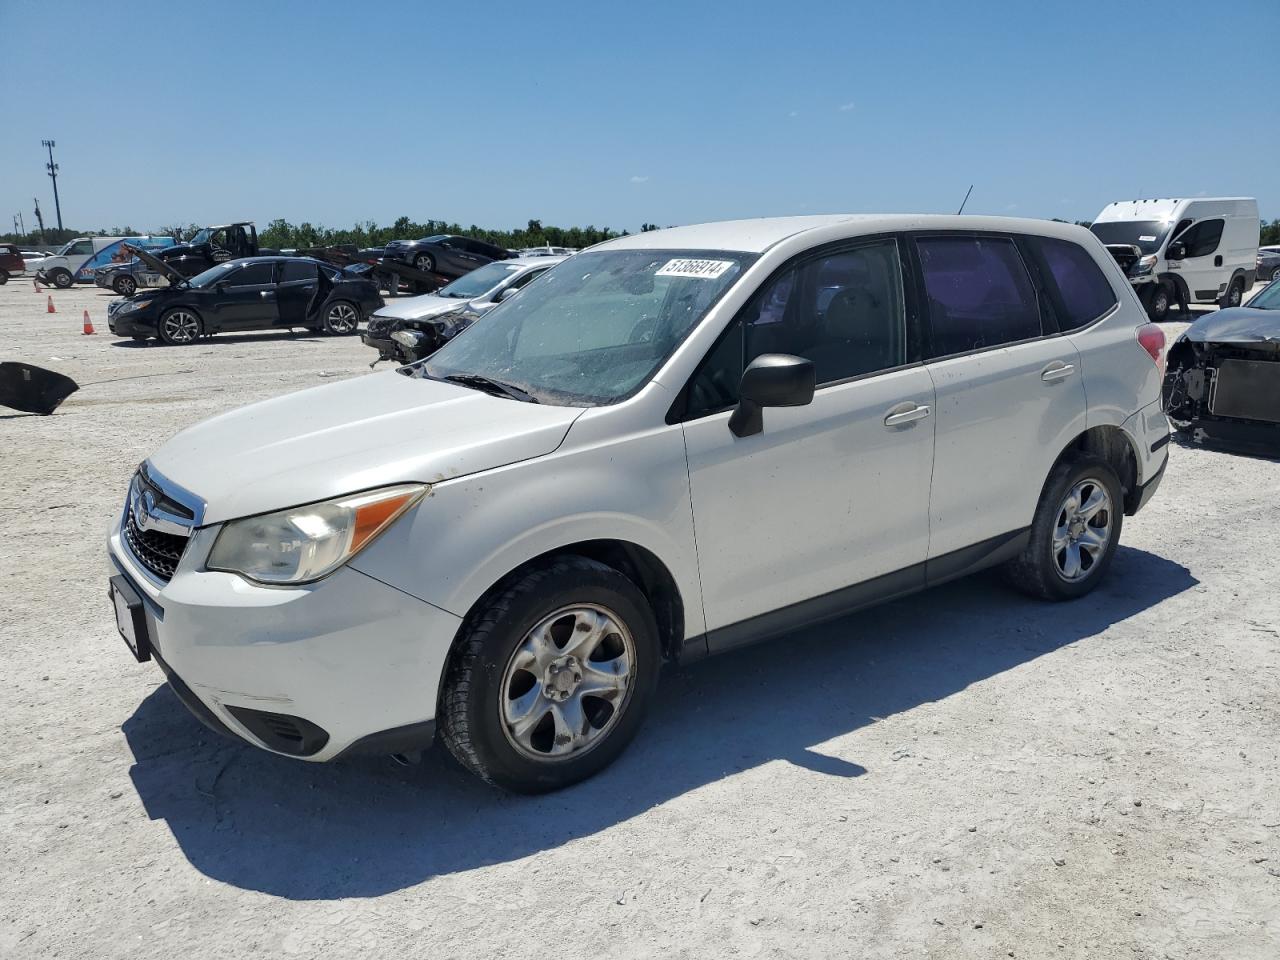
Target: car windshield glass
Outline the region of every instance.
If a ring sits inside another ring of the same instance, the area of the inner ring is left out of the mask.
[[[437,243],[450,238],[446,235],[433,235],[433,236],[422,238],[414,242],[423,243]]]
[[[477,269],[450,283],[437,291],[437,296],[464,299],[473,299],[487,293],[520,268],[497,263],[492,263]]]
[[[200,230],[192,237],[187,242],[192,245],[204,243],[209,241],[211,235],[211,231],[208,227]]]
[[[1271,283],[1248,302],[1249,307],[1271,310],[1280,310],[1280,279]]]
[[[201,288],[211,286],[224,276],[235,266],[235,262],[227,262],[215,266],[191,278],[189,282],[190,286]]]
[[[422,369],[433,379],[461,375],[481,376],[519,388],[544,403],[593,406],[621,401],[644,384],[756,257],[745,253],[667,250],[622,250],[581,254],[549,270],[519,296],[505,301],[434,354]]]
[[[1138,247],[1143,255],[1154,253],[1158,250],[1170,228],[1171,224],[1163,221],[1138,221],[1117,221],[1094,223],[1089,229],[1105,244],[1123,244]]]

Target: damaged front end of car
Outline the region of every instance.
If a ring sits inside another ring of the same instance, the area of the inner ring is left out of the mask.
[[[397,318],[375,315],[370,318],[362,338],[365,344],[379,351],[379,357],[370,363],[371,367],[384,360],[391,360],[403,364],[410,364],[428,357],[477,319],[478,315],[465,311],[454,312],[416,319]]]
[[[1193,442],[1237,447],[1280,455],[1280,317],[1260,323],[1230,325],[1241,318],[1221,317],[1233,311],[1221,311],[1206,318],[1216,320],[1197,330],[1203,321],[1193,325],[1169,350],[1163,392],[1165,412],[1177,429]]]

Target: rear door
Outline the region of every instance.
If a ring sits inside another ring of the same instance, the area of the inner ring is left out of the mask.
[[[275,261],[254,261],[236,268],[224,279],[225,289],[215,294],[217,323],[218,328],[229,331],[267,328],[276,325],[279,319],[275,278]]]
[[[307,260],[285,260],[280,262],[280,272],[276,292],[276,299],[278,315],[277,324],[283,327],[304,327],[308,325],[310,316],[314,311],[316,298],[319,290],[319,265]]]
[[[926,362],[936,393],[936,436],[930,504],[930,574],[945,576],[952,561],[958,566],[980,559],[981,550],[956,553],[969,547],[997,548],[1008,537],[1029,527],[1045,478],[1065,444],[1085,429],[1085,398],[1078,354],[1070,340],[1058,334],[1050,304],[1033,279],[1025,244],[1013,236],[987,233],[918,234],[913,240],[927,317]]]

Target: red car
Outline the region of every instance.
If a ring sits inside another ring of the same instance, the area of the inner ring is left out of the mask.
[[[10,276],[21,275],[25,272],[25,264],[17,245],[8,243],[0,243],[0,285],[8,282]]]

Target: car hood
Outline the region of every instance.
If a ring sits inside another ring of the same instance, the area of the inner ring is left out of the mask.
[[[215,523],[401,482],[436,483],[554,452],[584,409],[527,403],[494,396],[454,384],[386,371],[306,390],[243,407],[202,422],[176,435],[149,459],[158,472],[205,501],[205,523]]]
[[[425,319],[465,308],[471,302],[465,299],[444,297],[428,294],[402,300],[397,300],[387,303],[376,311],[376,316],[405,320]]]
[[[182,282],[185,278],[172,267],[149,252],[139,247],[134,247],[126,244],[127,249],[138,259],[150,269],[168,278],[173,285]],[[177,247],[166,248],[166,252],[178,249]]]
[[[1280,341],[1280,310],[1270,310],[1258,308],[1239,307],[1219,310],[1205,315],[1193,323],[1182,335],[1182,339],[1202,343],[1243,343],[1273,341]]]

